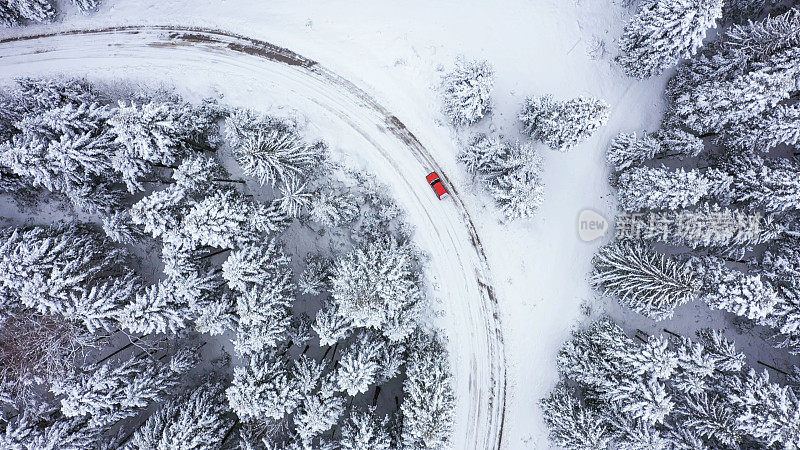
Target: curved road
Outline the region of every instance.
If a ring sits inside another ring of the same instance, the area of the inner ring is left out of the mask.
[[[457,404],[454,448],[499,449],[502,438],[506,389],[504,352],[497,305],[482,244],[471,217],[456,188],[447,178],[429,151],[402,122],[363,90],[317,63],[288,50],[265,42],[218,30],[170,26],[127,26],[102,29],[78,30],[0,39],[0,78],[36,74],[77,64],[84,73],[109,68],[155,71],[161,68],[199,76],[213,72],[217,76],[246,77],[256,83],[259,89],[276,89],[305,102],[339,123],[360,144],[356,156],[366,161],[371,169],[394,190],[394,194],[416,228],[416,240],[430,256],[431,277],[446,310],[448,346],[452,356]],[[423,177],[432,170],[438,171],[451,192],[451,201],[438,202]]]

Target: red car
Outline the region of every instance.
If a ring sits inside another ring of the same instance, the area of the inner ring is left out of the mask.
[[[427,175],[426,179],[430,185],[433,189],[435,193],[440,200],[450,195],[441,181],[439,176],[436,172],[432,172]]]

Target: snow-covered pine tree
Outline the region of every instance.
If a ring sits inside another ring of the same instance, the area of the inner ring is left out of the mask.
[[[530,144],[510,143],[504,142],[497,138],[479,133],[470,144],[459,153],[459,158],[466,166],[468,171],[479,178],[485,183],[496,202],[507,218],[511,219],[532,217],[542,203],[544,187],[541,180],[542,158]]]
[[[640,164],[645,161],[653,158],[663,151],[660,142],[656,139],[646,134],[637,137],[636,133],[621,133],[612,140],[606,155],[607,161],[618,171],[626,169]]]
[[[770,382],[766,370],[760,374],[751,369],[746,376],[733,386],[731,397],[733,403],[741,408],[741,412],[736,418],[736,422],[739,429],[755,438],[767,447],[774,446],[787,449],[800,448],[800,420],[797,415],[800,410],[800,402],[795,391],[787,386],[781,386]]]
[[[64,134],[53,140],[37,134],[16,134],[10,142],[0,144],[0,164],[8,168],[16,175],[24,178],[35,186],[64,194],[78,206],[94,212],[104,212],[116,206],[113,197],[102,198],[96,192],[104,187],[99,177],[113,172],[111,161],[107,158],[110,151],[110,143],[107,139],[89,134]]]
[[[351,397],[366,392],[372,384],[378,381],[381,366],[384,344],[379,337],[363,332],[358,334],[344,351],[338,365],[336,374],[337,386],[340,391],[346,391]]]
[[[443,76],[441,85],[443,106],[443,111],[455,126],[466,126],[477,122],[491,111],[491,96],[494,80],[494,71],[487,60],[476,60],[472,61],[461,58],[457,58],[453,70]]]
[[[732,197],[737,201],[747,203],[753,208],[763,209],[766,213],[775,213],[800,209],[800,166],[797,162],[782,158],[776,159],[765,159],[758,155],[738,155],[732,157],[721,166],[725,170],[731,174],[733,180],[732,187]]]
[[[660,142],[664,151],[663,156],[672,157],[694,157],[699,155],[704,149],[704,144],[702,139],[688,132],[678,128],[665,128],[652,133],[652,136]]]
[[[696,133],[700,134],[719,133],[724,131],[727,127],[745,123],[759,116],[790,96],[796,89],[796,79],[800,70],[794,63],[800,55],[800,47],[793,49],[785,50],[769,57],[751,71],[735,75],[732,79],[721,79],[716,77],[704,78],[700,85],[675,87],[675,97],[672,104],[673,112],[678,121]]]
[[[339,313],[338,307],[333,302],[325,302],[317,314],[312,327],[319,337],[321,346],[327,346],[334,345],[335,343],[348,337],[353,328],[353,326],[350,319]]]
[[[90,427],[100,427],[110,425],[135,415],[150,404],[162,400],[171,391],[180,385],[180,378],[197,363],[197,351],[191,348],[183,348],[173,355],[167,363],[153,362],[148,354],[139,355],[120,362],[107,362],[88,373],[82,373],[63,380],[57,380],[51,384],[51,391],[60,398],[61,411],[64,416],[71,418],[88,416]]]
[[[299,277],[297,282],[299,290],[304,294],[317,295],[328,289],[330,282],[332,263],[329,259],[320,254],[309,254],[305,259],[306,267]]]
[[[224,249],[233,249],[256,241],[257,231],[252,229],[249,225],[252,219],[252,203],[245,200],[242,195],[231,189],[218,189],[212,194],[191,206],[187,214],[182,219],[180,224],[182,235],[189,239],[187,243],[191,248],[206,246]]]
[[[8,0],[2,0],[0,3],[0,25],[7,27],[11,27],[19,24],[21,20],[18,12],[11,4]]]
[[[272,274],[265,284],[253,286],[237,295],[236,308],[238,319],[236,327],[236,337],[233,343],[237,353],[255,355],[270,347],[274,347],[287,337],[287,331],[291,323],[292,285],[290,280],[291,270],[283,267],[284,273]]]
[[[338,313],[347,318],[355,327],[365,327],[381,330],[390,340],[402,340],[412,332],[415,325],[418,308],[422,295],[416,270],[416,258],[413,248],[407,243],[400,243],[391,236],[386,239],[369,243],[356,249],[338,260],[334,267],[331,282],[331,295],[338,308]]]
[[[549,431],[552,442],[560,447],[578,450],[594,450],[608,447],[612,440],[609,427],[603,417],[582,404],[569,393],[564,383],[560,382],[547,398],[540,401],[545,423]]]
[[[736,23],[745,23],[756,20],[764,14],[779,6],[784,1],[780,0],[738,0],[730,2],[726,2],[723,8],[723,16],[724,20]]]
[[[608,161],[618,172],[639,165],[648,160],[658,157],[695,157],[705,148],[701,139],[682,130],[674,128],[668,128],[649,134],[643,133],[640,137],[635,134],[621,133],[613,139],[606,155]]]
[[[227,119],[226,133],[234,150],[234,154],[245,175],[258,179],[261,184],[268,184],[274,187],[277,182],[284,183],[291,175],[301,178],[317,164],[321,156],[319,149],[302,141],[292,125],[274,119],[257,117],[247,111],[236,111]]]
[[[674,210],[696,205],[703,200],[709,199],[713,192],[721,189],[715,181],[696,169],[686,170],[682,168],[671,170],[661,167],[634,167],[622,173],[619,178],[618,200],[622,209],[628,212],[636,212],[644,209],[659,210]]]
[[[743,123],[732,126],[730,130],[726,130],[720,141],[725,144],[738,150],[755,153],[762,152],[767,152],[779,145],[799,146],[800,142],[800,104],[780,105],[767,111],[761,115]]]
[[[132,299],[140,284],[139,278],[127,267],[128,253],[121,249],[114,249],[109,242],[98,234],[77,224],[63,227],[39,227],[9,230],[8,237],[0,248],[0,282],[4,288],[15,295],[22,304],[43,314],[56,314],[66,318],[80,321],[90,330],[101,328],[111,330],[116,328],[116,316],[120,308]]]
[[[270,419],[279,420],[296,409],[302,399],[303,395],[299,381],[292,374],[285,359],[281,357],[273,350],[269,350],[261,354],[245,359],[245,365],[234,368],[233,379],[226,392],[230,408],[235,412],[241,421],[265,420]]]
[[[27,110],[34,110],[51,109],[71,103],[76,105],[96,103],[100,103],[100,94],[86,81],[79,79],[29,78],[16,78],[16,82],[19,87],[19,93],[27,105]]]
[[[759,274],[746,274],[735,270],[725,269],[718,280],[707,288],[703,299],[712,309],[722,309],[743,317],[762,322],[772,314],[778,301],[778,295],[770,283]]]
[[[135,224],[143,226],[145,232],[150,234],[155,238],[161,237],[168,232],[177,228],[181,217],[185,214],[183,210],[188,209],[188,201],[185,190],[177,185],[172,185],[162,190],[158,190],[143,198],[132,206],[130,210],[131,218]]]
[[[306,191],[306,183],[301,182],[297,176],[288,176],[280,188],[281,196],[278,200],[282,211],[289,217],[294,218],[300,217],[301,213],[304,208],[308,208],[311,202],[312,194]]]
[[[142,104],[120,102],[115,114],[107,121],[111,134],[115,136],[115,140],[128,155],[151,163],[168,165],[173,164],[190,149],[203,143],[195,140],[209,131],[206,129],[213,126],[213,117],[208,117],[205,110],[193,108],[189,105],[170,102],[150,102]]]
[[[627,336],[622,329],[608,319],[601,319],[587,330],[578,332],[562,347],[558,357],[559,371],[565,378],[546,402],[557,399],[558,403],[544,403],[550,407],[571,408],[566,411],[556,413],[544,410],[546,421],[555,440],[577,440],[576,447],[586,440],[601,439],[614,448],[715,448],[721,446],[737,446],[746,440],[734,421],[740,410],[730,399],[729,387],[740,379],[743,357],[719,332],[698,331],[699,342],[677,337],[669,341],[653,335],[640,344]],[[595,417],[591,427],[577,426],[588,416]]]
[[[220,448],[227,433],[232,425],[231,420],[226,417],[227,407],[223,390],[219,384],[214,382],[206,382],[188,394],[167,403],[150,416],[144,424],[137,430],[124,448],[128,450],[210,450]]]
[[[128,304],[120,311],[118,318],[121,327],[132,333],[142,334],[161,333],[169,332],[174,333],[186,327],[187,323],[192,319],[189,307],[182,296],[178,294],[174,279],[170,278],[148,287],[137,293],[134,300]]]
[[[282,247],[276,240],[271,239],[260,245],[249,245],[231,253],[222,266],[222,275],[230,288],[239,292],[245,292],[253,286],[271,286],[275,279],[283,279],[290,276],[291,272],[289,268],[290,258],[284,254]],[[286,286],[283,281],[279,286]]]
[[[538,173],[526,170],[520,170],[496,178],[489,185],[489,190],[503,213],[510,220],[530,218],[534,216],[543,202],[544,188]]]
[[[340,447],[344,450],[389,450],[392,446],[392,441],[389,431],[389,421],[387,416],[381,418],[377,417],[374,409],[371,408],[365,411],[352,409],[347,419],[341,426],[341,439],[339,443]]]
[[[358,217],[359,211],[359,206],[356,198],[351,195],[343,193],[338,193],[331,190],[322,190],[311,197],[310,204],[308,207],[310,218],[314,221],[327,228],[333,228],[351,223]]]
[[[21,17],[36,22],[43,23],[47,23],[51,22],[55,19],[56,13],[55,7],[50,0],[8,0],[11,4],[15,5]]]
[[[676,65],[681,59],[693,56],[701,46],[707,31],[715,26],[717,20],[722,16],[723,0],[653,0],[642,4],[637,14],[626,26],[619,40],[621,53],[616,59],[628,76],[642,79],[657,75],[666,69]]]
[[[186,193],[202,193],[208,190],[216,179],[220,179],[225,177],[225,172],[221,165],[214,158],[199,154],[190,155],[183,159],[177,168],[173,172],[172,177],[179,189],[183,189]]]
[[[82,419],[57,418],[55,414],[50,413],[43,417],[29,416],[25,414],[21,414],[6,424],[5,432],[0,432],[0,448],[12,450],[85,450],[96,448],[101,440],[101,429],[87,426],[86,421]]]
[[[308,391],[293,418],[296,430],[302,441],[308,445],[317,437],[335,426],[344,412],[345,406],[345,399],[335,394],[334,384],[327,380],[322,380],[320,388],[315,392]],[[300,364],[304,366],[308,364]]]
[[[88,13],[97,9],[98,5],[100,4],[100,0],[72,0],[72,3],[77,7],[84,13]]]
[[[452,385],[452,376],[446,351],[436,337],[419,331],[411,337],[410,351],[403,388],[405,395],[401,407],[403,420],[402,441],[404,447],[423,449],[433,449],[446,448],[450,444],[454,421],[454,411],[455,401]]]
[[[599,128],[605,125],[608,120],[610,112],[610,106],[602,100],[591,98],[581,97],[558,103],[549,96],[527,97],[519,117],[524,126],[526,132],[534,138],[542,141],[554,150],[567,151],[587,139]]]
[[[601,249],[595,256],[593,261],[594,269],[591,279],[592,284],[604,294],[615,298],[621,303],[639,313],[655,320],[661,320],[672,317],[675,308],[686,303],[699,295],[701,291],[702,283],[690,268],[673,257],[656,252],[639,242],[617,241]]]

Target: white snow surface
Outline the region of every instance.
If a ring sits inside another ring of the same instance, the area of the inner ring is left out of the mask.
[[[577,215],[584,208],[592,208],[610,217],[615,207],[604,156],[609,141],[616,133],[658,128],[664,77],[641,83],[628,78],[610,61],[628,12],[609,0],[509,0],[495,3],[480,1],[275,0],[266,3],[258,0],[106,0],[98,13],[88,17],[70,15],[60,24],[2,30],[2,37],[118,25],[146,24],[196,26],[223,29],[283,46],[324,65],[370,94],[408,127],[430,152],[463,200],[484,244],[490,273],[480,274],[495,287],[504,349],[506,387],[501,448],[550,448],[537,403],[556,383],[555,357],[559,347],[582,316],[581,303],[598,304],[586,281],[592,255],[600,243],[585,244],[577,238]],[[476,338],[474,333],[491,334],[494,330],[476,330],[479,296],[472,271],[479,267],[457,208],[447,200],[438,202],[425,184],[426,165],[398,147],[396,141],[364,130],[374,126],[369,116],[350,113],[362,106],[320,84],[295,77],[293,71],[247,57],[231,58],[212,51],[148,46],[146,36],[118,41],[114,38],[66,36],[40,43],[0,43],[0,77],[62,73],[105,79],[129,79],[174,84],[191,99],[213,92],[224,95],[223,103],[265,110],[286,105],[308,118],[309,132],[325,140],[341,155],[377,174],[391,189],[417,230],[416,241],[430,256],[428,279],[441,312],[435,321],[447,332],[455,371],[458,408],[454,448],[491,448],[492,442],[477,442],[491,431],[480,430],[490,410],[485,400],[499,397],[476,391],[491,386],[487,342]],[[612,106],[611,120],[594,137],[567,153],[554,152],[537,143],[544,156],[545,200],[536,220],[506,224],[485,194],[456,162],[457,144],[477,129],[492,129],[511,139],[524,139],[516,116],[525,96],[548,93],[562,100],[584,95],[603,99]],[[457,55],[490,60],[496,72],[494,113],[471,130],[453,130],[442,115],[434,87]],[[601,40],[609,53],[597,60],[589,55]],[[484,403],[470,404],[469,399],[478,394]],[[390,155],[376,155],[376,148],[385,149]]]

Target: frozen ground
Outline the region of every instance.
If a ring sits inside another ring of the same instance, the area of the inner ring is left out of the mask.
[[[152,46],[146,36],[130,36],[128,41],[74,36],[33,44],[13,44],[16,49],[51,52],[0,58],[0,73],[3,78],[20,73],[67,72],[106,78],[136,77],[147,80],[169,80],[195,95],[213,90],[225,95],[225,102],[261,109],[286,104],[309,115],[311,130],[388,183],[418,229],[417,241],[431,256],[429,277],[441,301],[439,322],[449,334],[456,372],[459,406],[455,448],[490,448],[499,429],[486,429],[490,413],[503,394],[490,391],[503,383],[490,377],[505,373],[506,387],[502,426],[502,448],[549,448],[536,402],[555,384],[555,353],[581,315],[581,303],[597,305],[585,281],[591,256],[599,243],[586,244],[577,239],[576,222],[579,211],[587,206],[609,215],[614,207],[606,179],[604,150],[615,133],[658,126],[663,78],[643,83],[627,80],[602,52],[601,41],[611,55],[615,50],[614,38],[623,26],[625,11],[608,0],[511,0],[491,5],[479,0],[445,1],[295,1],[107,0],[98,14],[90,17],[70,16],[60,25],[3,31],[3,36],[112,25],[165,24],[219,28],[278,44],[315,60],[364,89],[403,122],[429,152],[460,195],[464,207],[434,200],[423,180],[430,161],[417,158],[392,135],[376,128],[380,118],[364,110],[364,103],[330,90],[325,84],[295,77],[293,72],[249,58],[227,58],[220,52]],[[491,126],[511,138],[519,138],[516,113],[526,95],[548,93],[562,98],[590,95],[605,99],[614,107],[608,127],[566,155],[541,148],[545,155],[546,200],[536,220],[528,223],[502,224],[496,211],[455,162],[458,140],[467,136],[467,131],[455,132],[443,122],[433,87],[441,72],[457,55],[490,60],[496,69],[495,112],[481,127]],[[496,292],[505,358],[491,347],[495,340],[476,279],[491,280]],[[484,270],[469,237],[461,212],[471,215],[488,258],[489,272]],[[8,44],[2,44],[0,55],[11,55]]]

